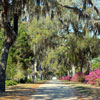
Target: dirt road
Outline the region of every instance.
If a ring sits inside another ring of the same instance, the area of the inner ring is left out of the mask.
[[[32,100],[78,100],[76,96],[74,94],[75,90],[71,87],[72,86],[66,85],[62,82],[58,80],[54,80],[47,82],[47,83],[42,85],[38,88],[37,88],[35,93],[33,95],[31,99]]]

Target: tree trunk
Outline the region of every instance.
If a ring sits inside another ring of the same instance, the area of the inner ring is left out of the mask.
[[[11,28],[9,21],[8,23],[6,19],[6,22],[4,19],[3,22],[5,33],[5,38],[6,38],[3,44],[2,50],[2,54],[0,62],[0,92],[5,92],[5,87],[6,73],[6,68],[8,56],[10,48],[16,39],[17,38],[18,28],[18,18],[17,14],[14,14],[14,22],[13,29],[12,31],[12,26]]]
[[[76,66],[72,65],[72,75],[75,75],[75,67]]]
[[[32,65],[32,83],[34,83],[34,65]]]
[[[5,92],[5,86],[6,72],[6,68],[8,56],[9,50],[12,44],[11,42],[7,42],[7,40],[5,40],[3,46],[1,59],[0,64],[0,92]]]
[[[70,72],[71,71],[67,70],[67,75],[70,76]]]
[[[91,61],[89,61],[88,64],[87,69],[85,73],[87,76],[89,74],[90,70],[92,67]]]
[[[41,72],[41,75],[40,79],[43,80],[43,74]]]
[[[37,80],[37,73],[36,75],[37,71],[37,61],[36,59],[34,66],[34,74],[35,72],[34,79],[36,83]]]
[[[80,71],[82,74],[83,70],[83,62],[80,67]]]
[[[36,74],[37,70],[36,66],[37,68],[37,62],[36,59],[34,65],[32,65],[32,82],[34,83],[37,79]]]
[[[24,82],[27,82],[28,76],[27,68],[24,72],[25,76],[24,80],[26,81]]]

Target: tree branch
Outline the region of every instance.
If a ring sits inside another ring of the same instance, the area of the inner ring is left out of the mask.
[[[59,3],[60,6],[65,8],[73,10],[75,13],[79,15],[79,18],[86,19],[84,18],[88,19],[92,19],[91,18],[88,14],[83,14],[83,11],[76,7],[72,7],[65,5],[64,6],[60,4]]]

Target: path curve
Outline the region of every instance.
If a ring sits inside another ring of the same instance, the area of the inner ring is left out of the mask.
[[[32,96],[31,100],[79,100],[76,98],[78,97],[74,95],[75,90],[73,90],[75,89],[70,86],[63,83],[65,82],[63,82],[59,80],[54,80],[47,82],[47,83],[42,85],[38,88],[36,89],[36,93]]]

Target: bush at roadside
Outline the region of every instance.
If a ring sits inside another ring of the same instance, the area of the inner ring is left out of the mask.
[[[10,86],[17,85],[19,83],[17,81],[11,80],[6,80],[6,86]]]
[[[85,80],[85,75],[83,73],[79,72],[77,73],[73,76],[72,75],[71,81],[74,82],[84,82]]]
[[[70,81],[71,77],[69,76],[63,76],[59,78],[61,79],[59,80],[65,80]]]
[[[86,75],[85,79],[87,82],[88,83],[94,85],[99,85],[100,87],[100,69],[97,69],[89,73],[89,75]]]
[[[27,83],[32,83],[32,79],[27,79]]]

